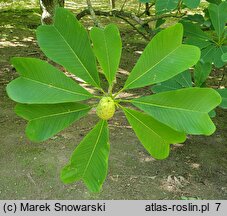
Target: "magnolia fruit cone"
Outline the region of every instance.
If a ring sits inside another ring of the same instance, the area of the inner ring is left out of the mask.
[[[108,119],[112,118],[115,112],[115,105],[113,99],[110,97],[103,97],[100,101],[96,109],[96,113],[100,118],[104,120],[108,120]]]

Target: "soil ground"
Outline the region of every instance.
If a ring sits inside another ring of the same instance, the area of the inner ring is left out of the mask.
[[[33,143],[26,138],[25,133],[26,122],[17,116],[13,111],[15,104],[8,97],[5,90],[6,85],[17,76],[9,61],[12,56],[27,56],[46,59],[37,46],[35,36],[35,30],[40,23],[39,9],[19,9],[17,10],[2,10],[0,18],[0,120],[0,199],[191,199],[227,199],[227,111],[217,109],[217,115],[214,121],[217,126],[217,131],[211,136],[189,136],[187,141],[182,145],[176,145],[172,146],[170,157],[165,160],[156,160],[149,156],[137,139],[121,111],[117,111],[114,119],[110,121],[110,138],[111,146],[108,176],[100,193],[96,194],[90,193],[81,182],[68,185],[63,185],[59,178],[60,170],[67,162],[72,152],[80,141],[98,120],[94,112],[74,124],[48,141],[40,143]],[[118,22],[123,40],[123,50],[121,66],[125,71],[130,71],[139,56],[138,51],[142,51],[147,43],[128,26],[118,20],[111,20]],[[118,88],[124,81],[127,76],[121,73],[118,78]],[[127,94],[144,94],[150,89],[143,89],[137,92],[130,92]],[[217,80],[218,72],[214,72],[210,80]],[[89,28],[89,20],[84,19],[83,21]],[[106,18],[106,22],[112,21]]]

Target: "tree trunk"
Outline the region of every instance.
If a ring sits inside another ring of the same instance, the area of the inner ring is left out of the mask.
[[[58,7],[64,7],[64,2],[66,1],[62,0],[40,0],[40,7],[42,11],[42,15],[41,20],[42,24],[51,24],[53,22],[53,18],[55,10]]]
[[[115,9],[115,0],[110,0],[110,5],[112,10]]]

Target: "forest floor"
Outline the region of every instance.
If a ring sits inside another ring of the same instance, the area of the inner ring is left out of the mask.
[[[60,170],[67,162],[72,152],[80,141],[98,120],[94,113],[74,124],[48,141],[40,143],[33,143],[26,138],[25,133],[26,122],[15,114],[13,110],[15,105],[8,97],[5,90],[7,84],[17,76],[15,69],[10,64],[10,58],[14,56],[26,56],[46,59],[42,52],[38,48],[35,37],[35,30],[40,23],[39,9],[0,10],[0,13],[0,89],[0,167],[1,171],[0,178],[0,199],[187,199],[227,199],[227,112],[217,108],[217,115],[214,121],[218,130],[211,136],[189,136],[187,141],[182,145],[172,145],[170,156],[164,160],[156,160],[149,156],[137,139],[131,128],[127,126],[127,121],[121,111],[117,111],[116,115],[110,122],[110,141],[111,145],[108,175],[101,192],[97,194],[90,193],[81,182],[68,185],[64,185],[59,178]],[[147,43],[128,26],[118,20],[111,20],[105,18],[106,22],[117,21],[120,28],[123,44],[121,67],[121,72],[118,78],[118,87],[122,84],[126,78],[125,71],[130,71]],[[146,88],[135,92],[130,92],[127,94],[144,94],[150,90]],[[88,19],[82,19],[87,27],[92,25]],[[212,79],[216,79],[214,70]]]

